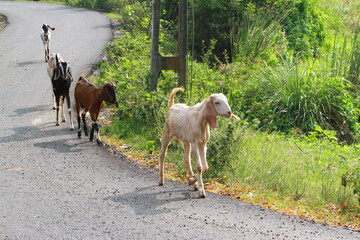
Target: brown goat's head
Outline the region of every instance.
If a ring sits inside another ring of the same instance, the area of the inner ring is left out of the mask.
[[[102,86],[102,97],[106,102],[114,104],[117,106],[118,106],[118,104],[116,100],[116,96],[115,91],[116,86],[113,83],[107,82]]]

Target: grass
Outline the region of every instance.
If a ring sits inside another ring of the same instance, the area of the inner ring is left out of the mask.
[[[360,230],[360,208],[355,197],[350,188],[341,185],[341,158],[356,159],[360,146],[348,147],[333,147],[327,143],[322,143],[317,140],[299,141],[281,135],[261,133],[242,126],[237,126],[237,131],[241,133],[240,145],[236,145],[237,150],[233,150],[232,155],[237,156],[235,160],[230,158],[228,164],[221,173],[217,172],[217,177],[211,177],[211,172],[204,175],[206,190],[220,194],[224,194],[241,201],[263,206],[276,211],[321,223],[325,223],[337,227],[348,227],[355,230]],[[159,132],[144,129],[130,130],[133,123],[126,121],[117,121],[116,126],[110,125],[102,129],[103,140],[123,151],[127,157],[145,166],[151,166],[157,169],[159,152],[158,144],[145,140],[159,135]],[[187,179],[182,160],[183,154],[180,144],[172,143],[169,148],[166,163],[166,177],[176,181],[187,183]],[[210,143],[218,140],[219,131],[213,131]],[[130,143],[131,149],[124,149],[119,146]],[[211,155],[208,159],[211,171],[215,166],[211,164]],[[221,121],[222,125],[227,125],[227,121]]]

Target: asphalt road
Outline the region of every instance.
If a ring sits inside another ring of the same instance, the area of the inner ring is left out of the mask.
[[[40,39],[41,25],[45,22],[55,27],[52,37],[52,52],[59,52],[66,61],[70,62],[75,78],[81,73],[89,73],[92,67],[98,60],[103,48],[112,37],[109,20],[101,14],[91,11],[59,5],[23,2],[6,2],[0,1],[0,12],[8,17],[10,23],[0,34],[0,239],[212,239],[360,239],[360,233],[344,229],[339,229],[294,218],[253,205],[233,200],[228,197],[208,193],[206,199],[199,199],[196,192],[189,186],[167,180],[164,187],[157,186],[158,176],[148,169],[140,167],[123,158],[116,156],[85,139],[78,140],[75,131],[69,131],[68,123],[55,127],[55,113],[51,108],[51,90],[44,60],[42,43]]]

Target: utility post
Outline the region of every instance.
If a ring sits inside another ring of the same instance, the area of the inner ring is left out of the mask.
[[[186,75],[187,41],[187,0],[179,0],[179,14],[178,37],[178,53],[174,55],[170,56],[162,56],[159,52],[159,42],[160,20],[160,0],[153,0],[152,25],[152,35],[151,39],[152,43],[151,50],[151,72],[150,87],[150,91],[156,90],[158,77],[161,70],[173,70],[177,72],[179,77],[178,86],[186,87]]]
[[[152,13],[152,25],[151,42],[152,46],[151,47],[151,72],[150,87],[150,91],[152,91],[156,90],[157,86],[157,81],[160,71],[160,66],[161,56],[159,52],[159,41],[160,19],[160,0],[153,0]]]

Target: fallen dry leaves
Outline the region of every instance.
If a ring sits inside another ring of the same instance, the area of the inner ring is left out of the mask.
[[[231,182],[225,179],[222,183],[212,180],[205,183],[205,190],[215,193],[229,196],[237,200],[257,205],[289,215],[319,223],[326,223],[334,227],[346,227],[355,230],[360,230],[360,208],[358,205],[358,209],[347,209],[343,206],[331,204],[322,209],[313,209],[304,201],[300,200],[296,200],[290,197],[282,197],[279,193],[262,188],[261,186],[255,187],[239,183],[229,183]],[[122,148],[124,144],[122,141],[103,137],[103,139],[108,144],[123,152],[125,156],[141,165],[151,167],[158,169],[158,158],[156,154],[139,153],[139,151]],[[165,177],[172,180],[188,184],[187,176],[176,171],[178,169],[173,164],[166,162],[165,165]],[[225,212],[221,214],[226,214]]]

